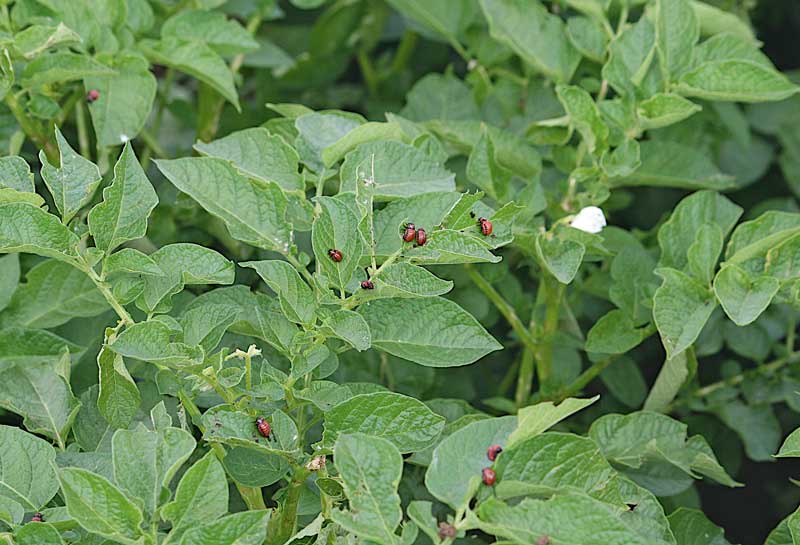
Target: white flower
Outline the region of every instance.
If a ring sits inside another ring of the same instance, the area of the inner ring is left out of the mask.
[[[594,206],[589,206],[584,208],[574,217],[570,223],[571,227],[590,233],[599,233],[607,225],[605,217],[602,210],[598,207]]]

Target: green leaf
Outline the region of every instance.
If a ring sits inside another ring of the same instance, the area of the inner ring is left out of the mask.
[[[492,246],[481,236],[474,236],[461,230],[439,229],[430,234],[425,245],[411,248],[404,254],[415,263],[430,265],[473,263],[498,263],[502,258],[491,253]]]
[[[800,233],[784,241],[780,242],[773,247],[769,249],[766,255],[765,272],[771,276],[783,281],[790,280],[798,277],[798,253],[800,246]]]
[[[349,511],[334,509],[330,515],[334,522],[362,538],[371,540],[384,545],[394,545],[400,542],[395,532],[402,519],[401,502],[397,490],[402,473],[403,461],[400,453],[392,443],[384,439],[358,433],[341,435],[336,442],[334,449],[334,460],[349,503]]]
[[[191,346],[178,342],[170,342],[175,332],[162,321],[155,320],[140,322],[128,327],[109,345],[110,349],[122,356],[141,360],[166,366],[199,363],[203,360],[204,352],[200,346]]]
[[[476,14],[477,10],[474,4],[467,0],[454,0],[446,5],[418,0],[388,0],[389,4],[406,17],[433,31],[453,44],[457,44],[459,35],[467,28]]]
[[[359,221],[354,212],[341,200],[330,197],[320,197],[317,201],[321,206],[321,213],[314,222],[312,230],[312,243],[316,262],[317,274],[325,277],[330,284],[334,286],[343,294],[359,264],[365,245],[358,227]],[[340,262],[336,262],[328,255],[331,249],[339,250],[343,257]]]
[[[469,364],[502,347],[477,321],[473,316],[451,301],[436,297],[414,299],[385,299],[366,303],[358,309],[369,325],[372,336],[372,346],[394,355],[429,367],[451,367]]]
[[[0,312],[7,308],[11,301],[19,286],[20,272],[19,255],[15,253],[0,257]],[[0,314],[0,321],[2,321],[2,314]]]
[[[746,405],[740,401],[735,400],[725,404],[717,409],[717,414],[726,425],[737,433],[744,445],[747,456],[753,461],[771,461],[774,453],[779,449],[781,438],[781,430],[780,425],[770,405]]]
[[[256,417],[236,409],[230,405],[217,405],[204,413],[202,419],[203,424],[206,430],[203,437],[208,442],[222,443],[233,446],[240,446],[277,454],[283,454],[292,453],[297,448],[298,438],[298,430],[293,420],[287,415],[278,409],[265,419],[271,424],[272,431],[268,438],[264,438],[259,435],[256,426]]]
[[[231,56],[241,53],[247,53],[259,49],[259,44],[253,38],[248,31],[235,20],[227,18],[225,14],[217,11],[209,11],[188,9],[180,11],[165,21],[161,29],[161,34],[164,39],[172,38],[197,41],[205,43],[222,56]]]
[[[141,403],[141,396],[137,387],[130,375],[121,356],[104,347],[98,355],[97,360],[99,371],[99,392],[97,405],[103,417],[115,428],[127,428],[138,410]]]
[[[495,488],[496,495],[502,499],[528,495],[544,496],[571,490],[579,490],[593,496],[605,494],[612,481],[617,477],[617,473],[603,457],[597,445],[590,439],[570,434],[549,432],[528,439],[504,450],[494,465],[499,480]]]
[[[55,53],[42,55],[27,64],[21,74],[20,83],[27,88],[35,88],[53,84],[79,80],[87,76],[111,75],[116,72],[85,54],[78,54],[65,51],[55,52]]]
[[[42,330],[17,327],[0,328],[0,371],[14,365],[25,367],[36,364],[48,364],[54,367],[64,356],[65,352],[76,354],[82,352],[83,348],[53,333]]]
[[[374,214],[374,228],[376,244],[376,255],[386,257],[401,249],[403,245],[401,234],[401,226],[410,221],[415,224],[418,229],[422,228],[431,233],[443,222],[449,212],[460,199],[460,194],[452,192],[437,192],[410,197],[391,202]]]
[[[268,522],[271,514],[270,510],[256,510],[236,513],[228,515],[217,520],[188,530],[180,541],[180,545],[261,545],[265,539]]]
[[[800,457],[800,429],[796,429],[785,439],[779,451],[774,457]]]
[[[698,0],[691,0],[691,4],[700,23],[701,31],[703,35],[714,35],[720,33],[726,33],[719,35],[724,36],[728,33],[735,36],[748,41],[752,44],[756,44],[756,38],[750,25],[734,13],[729,12],[717,7]]]
[[[615,398],[630,408],[639,408],[647,397],[648,387],[636,362],[630,357],[622,356],[601,372],[600,377],[603,383]]]
[[[47,442],[16,427],[0,425],[0,501],[4,498],[8,498],[23,507],[25,511],[37,511],[47,504],[56,494],[59,487],[56,473],[55,460],[56,454],[54,448]]]
[[[734,231],[727,246],[725,256],[728,262],[734,264],[743,264],[751,260],[766,257],[768,251],[800,233],[800,214],[773,210],[762,214],[755,219],[741,223]]]
[[[46,523],[42,523],[26,524],[16,532],[14,537],[16,545],[63,545],[64,543],[58,530],[53,525]]]
[[[279,136],[273,135],[265,128],[256,127],[235,132],[209,143],[197,142],[193,147],[200,154],[230,161],[244,175],[265,183],[272,182],[278,184],[284,191],[299,192],[304,191],[305,183],[298,171],[298,153]]]
[[[659,412],[668,412],[670,405],[690,375],[689,362],[696,368],[697,362],[691,354],[684,351],[665,360],[647,397],[644,404],[644,410]]]
[[[623,30],[608,46],[609,58],[602,70],[602,75],[609,83],[614,90],[621,94],[634,96],[648,73],[656,51],[655,41],[656,33],[652,22],[646,17],[641,17],[637,23]]]
[[[506,196],[512,177],[512,173],[503,167],[497,162],[494,144],[492,142],[490,134],[486,127],[482,127],[480,138],[472,148],[467,165],[466,174],[470,181],[496,199]]]
[[[448,436],[434,450],[431,462],[425,476],[425,485],[433,496],[456,510],[465,508],[479,487],[481,479],[481,470],[488,465],[486,457],[486,449],[493,444],[506,444],[507,439],[517,426],[517,418],[513,416],[481,420],[471,423]]]
[[[0,316],[0,324],[7,326],[14,325],[35,328],[52,328],[65,323],[76,317],[89,317],[101,314],[110,308],[104,297],[85,273],[66,263],[55,260],[46,260],[39,263],[28,271],[25,283],[16,290],[7,308]]]
[[[291,228],[285,220],[287,198],[277,184],[252,180],[239,173],[229,161],[208,157],[156,161],[157,166],[177,188],[190,196],[211,214],[220,218],[226,225],[233,238],[261,248],[287,253],[291,242]]]
[[[704,41],[694,50],[695,66],[710,62],[732,60],[750,61],[769,69],[774,70],[773,64],[765,54],[758,49],[758,43],[751,34],[748,38],[726,32],[722,32]]]
[[[117,274],[135,274],[163,276],[164,272],[151,257],[133,248],[123,248],[118,251],[106,257],[103,262],[103,273],[105,277]]]
[[[25,426],[29,431],[47,436],[63,447],[71,425],[80,405],[73,395],[67,380],[55,370],[53,363],[30,363],[48,357],[40,352],[35,357],[28,356],[29,362],[24,365],[19,365],[0,371],[0,406],[8,410],[23,416]],[[1,332],[15,331],[20,335],[14,339],[16,343],[23,339],[27,342],[46,336],[44,331],[31,335],[19,329],[11,330],[7,329]],[[61,357],[65,357],[69,345],[62,338]],[[44,338],[45,343],[52,340]],[[41,352],[46,347],[40,347]]]
[[[240,109],[237,92],[234,84],[233,75],[224,60],[208,45],[202,41],[190,40],[174,37],[166,37],[159,41],[149,40],[143,40],[138,44],[142,50],[152,62],[169,66],[186,73],[211,87],[235,107],[238,112]]]
[[[472,121],[480,117],[477,105],[470,88],[460,80],[452,75],[431,73],[418,80],[407,94],[407,104],[400,114],[403,117],[415,121],[421,121],[437,119]]]
[[[701,511],[684,507],[680,507],[673,512],[668,517],[669,523],[678,545],[732,545],[724,538],[724,531],[711,522]]]
[[[628,176],[611,180],[612,186],[638,186],[671,187],[693,190],[706,188],[711,189],[724,189],[733,186],[733,178],[725,174],[702,152],[690,146],[680,143],[660,140],[656,141],[651,140],[640,143],[641,166]]]
[[[436,414],[420,401],[414,398],[391,392],[378,392],[369,394],[356,395],[337,405],[324,415],[325,428],[322,442],[328,446],[334,445],[341,434],[361,433],[385,439],[399,449],[401,453],[409,453],[425,449],[438,438],[444,427],[445,419]]]
[[[570,80],[580,60],[580,56],[567,37],[562,19],[550,13],[536,0],[481,0],[481,6],[488,21],[491,35],[495,39],[509,47],[527,63],[549,78],[564,83]]]
[[[188,530],[198,525],[213,521],[227,513],[228,507],[228,486],[224,471],[214,452],[209,452],[189,468],[178,483],[174,500],[163,507],[161,511],[163,517],[172,523],[172,529],[170,533],[170,540],[178,540]]]
[[[324,164],[322,157],[322,151],[332,145],[347,134],[362,124],[361,116],[351,115],[346,115],[342,112],[335,111],[330,113],[323,113],[313,112],[302,115],[296,118],[294,124],[298,134],[294,144],[300,155],[301,159],[315,171],[322,171]]]
[[[191,456],[196,444],[190,432],[177,428],[168,427],[155,431],[140,428],[135,430],[120,429],[115,432],[112,441],[112,452],[115,482],[129,497],[138,499],[143,502],[145,514],[149,517],[153,516],[159,506],[163,489],[169,489],[170,482],[179,468]]]
[[[695,278],[708,285],[711,284],[716,268],[717,262],[721,254],[724,242],[724,235],[721,229],[717,224],[711,223],[703,223],[699,228],[695,235],[695,240],[689,247],[687,251],[687,258],[688,262],[687,271]]]
[[[390,141],[379,141],[362,144],[347,154],[340,170],[340,192],[356,191],[358,184],[369,180],[373,197],[377,200],[387,200],[434,192],[455,190],[455,174],[446,169],[436,160],[417,148],[400,142]]]
[[[172,296],[182,291],[185,285],[214,284],[233,284],[235,272],[233,263],[214,250],[190,243],[177,243],[164,246],[149,256],[163,272],[162,276],[144,276],[144,290],[137,300],[137,306],[148,312],[170,310]]]
[[[679,122],[690,117],[702,109],[702,107],[686,99],[679,95],[670,93],[658,93],[644,101],[640,102],[637,109],[638,116],[643,129],[656,129],[671,125]]]
[[[223,463],[225,470],[235,482],[244,486],[255,487],[269,486],[277,482],[287,474],[290,466],[284,457],[271,453],[244,447],[235,447],[227,450]],[[227,509],[227,493],[225,494],[226,503],[221,507],[223,514]],[[223,476],[223,484],[228,488]]]
[[[269,260],[263,261],[240,262],[240,266],[254,269],[271,290],[278,294],[281,308],[291,322],[302,324],[311,324],[315,318],[316,302],[311,288],[304,282],[295,268],[285,261]]]
[[[780,73],[769,67],[747,60],[730,60],[706,62],[681,77],[676,89],[681,95],[711,100],[745,102],[759,102],[783,100],[797,93],[800,89]]]
[[[605,54],[608,43],[608,37],[601,26],[596,19],[582,16],[575,16],[567,18],[567,34],[573,46],[584,56],[598,63],[603,63],[605,58]],[[590,0],[590,4],[595,4]]]
[[[84,88],[98,90],[99,97],[88,106],[98,144],[102,146],[116,146],[127,143],[140,133],[151,111],[157,88],[156,77],[150,72],[147,60],[138,55],[123,53],[113,61],[117,73],[106,75],[87,75],[84,79]]]
[[[18,190],[24,192],[35,192],[34,176],[26,160],[19,156],[13,155],[0,158],[0,187],[6,187]]]
[[[755,276],[744,269],[735,265],[727,265],[718,272],[714,280],[714,291],[723,308],[730,319],[739,326],[744,326],[754,322],[768,306],[780,288],[779,280],[771,276]]]
[[[61,487],[69,515],[88,531],[116,541],[120,543],[134,545],[142,534],[141,527],[143,519],[142,511],[116,487],[104,477],[82,469],[68,468],[60,470]]]
[[[453,285],[452,281],[442,280],[423,268],[402,262],[389,265],[373,278],[378,292],[390,297],[403,297],[432,296],[442,295],[450,291]]]
[[[4,253],[15,252],[26,252],[68,261],[74,261],[77,256],[78,237],[64,226],[55,216],[27,203],[21,203],[0,204],[0,252]]]
[[[18,54],[28,60],[33,59],[48,49],[61,45],[74,44],[81,41],[80,36],[61,22],[57,26],[35,25],[29,27],[14,35],[13,46]]]
[[[700,30],[693,8],[688,0],[659,0],[657,4],[655,24],[657,37],[656,44],[663,69],[673,80],[687,69],[692,61],[692,52],[699,38]]]
[[[72,149],[57,127],[56,130],[56,139],[59,149],[60,167],[56,167],[50,164],[44,152],[40,152],[39,158],[42,165],[41,174],[44,181],[54,200],[55,204],[61,215],[64,223],[68,223],[81,208],[90,201],[101,179],[100,172],[95,164],[84,158]]]
[[[559,422],[599,400],[599,396],[584,399],[576,398],[567,398],[557,405],[551,402],[543,402],[521,408],[517,414],[518,423],[517,427],[508,438],[507,447],[509,448],[542,433]]]
[[[179,321],[183,329],[183,342],[190,346],[201,346],[207,354],[211,353],[218,345],[226,331],[237,319],[240,309],[233,305],[223,304],[206,303],[189,309],[182,314]]]
[[[622,354],[632,349],[642,342],[648,335],[647,328],[636,328],[631,316],[625,311],[618,309],[613,309],[599,319],[588,332],[585,347],[585,351],[606,354]]]
[[[687,252],[695,241],[697,232],[701,229],[703,224],[713,223],[720,227],[724,238],[729,233],[742,213],[742,209],[725,197],[710,191],[699,191],[683,199],[675,208],[669,220],[659,229],[658,238],[661,254],[659,265],[683,270],[688,264]]]
[[[598,107],[588,92],[577,86],[560,85],[556,89],[559,100],[570,118],[570,122],[579,133],[586,144],[588,150],[591,154],[606,148],[609,131],[602,119]]]
[[[632,139],[626,139],[612,151],[603,154],[600,165],[603,171],[610,177],[620,177],[629,176],[635,172],[641,165],[641,153],[639,141]]]
[[[546,536],[554,543],[579,543],[583,545],[669,545],[669,541],[638,533],[635,526],[623,519],[623,511],[604,502],[593,499],[588,496],[576,494],[556,495],[547,501],[527,498],[515,506],[509,506],[496,499],[491,499],[481,504],[477,511],[478,520],[476,522],[483,531],[499,537],[507,538],[515,543],[534,543]]]
[[[562,284],[569,284],[574,278],[579,268],[586,250],[584,245],[571,239],[545,234],[541,234],[535,238],[535,251],[544,268]]]
[[[394,141],[402,143],[411,143],[411,137],[407,135],[400,123],[393,121],[389,122],[367,122],[355,128],[321,151],[321,157],[325,166],[330,168],[355,149],[364,145],[372,143],[381,145],[379,151],[383,145]],[[428,158],[427,154],[423,152],[423,157]]]
[[[713,452],[702,436],[696,435],[687,439],[687,426],[665,415],[649,412],[637,412],[626,415],[608,414],[594,421],[588,435],[597,442],[606,458],[635,481],[658,495],[673,495],[682,491],[691,484],[693,478],[708,477],[726,486],[742,486],[727,475],[716,459]]]
[[[355,312],[345,309],[341,309],[336,311],[323,321],[323,326],[331,330],[335,336],[343,340],[359,351],[363,351],[369,349],[371,345],[371,336],[369,326],[361,315]]]
[[[89,229],[95,241],[96,246],[108,253],[124,242],[143,237],[147,230],[147,219],[158,203],[158,198],[138,161],[130,144],[127,142],[114,168],[114,179],[111,185],[103,190],[103,201],[91,209],[88,215]]]
[[[667,268],[660,268],[655,271],[664,281],[654,294],[653,316],[667,354],[667,359],[672,359],[694,343],[712,312],[716,306],[716,299],[710,289],[678,270]]]

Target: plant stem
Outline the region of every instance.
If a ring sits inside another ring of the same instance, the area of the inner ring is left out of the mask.
[[[81,102],[77,102],[75,106],[75,113],[80,152],[82,156],[88,159],[91,159],[90,145],[88,131],[86,120],[86,113],[84,104]]]
[[[135,323],[133,319],[127,311],[119,302],[113,294],[105,282],[84,259],[76,266],[86,274],[87,274],[112,308],[117,314],[124,325],[131,325]]]
[[[538,348],[536,340],[517,315],[512,305],[508,303],[496,289],[470,264],[466,264],[465,268],[473,283],[485,294],[507,321],[518,336],[525,346],[534,351]]]
[[[550,276],[542,280],[545,291],[545,314],[542,331],[540,351],[536,355],[537,372],[541,390],[546,391],[551,376],[552,368],[553,343],[558,327],[562,301],[566,286]]]
[[[252,361],[251,363],[252,358],[249,350],[245,354],[244,358],[245,368],[245,373],[246,389],[251,392],[252,389]]]
[[[282,507],[277,514],[277,520],[274,524],[270,524],[270,529],[274,528],[274,532],[268,539],[268,543],[278,545],[284,544],[296,532],[296,527],[297,511],[302,490],[306,479],[309,473],[303,466],[296,466],[293,476],[287,487],[284,501]]]
[[[418,35],[413,31],[406,29],[396,50],[395,54],[389,73],[392,74],[396,74],[404,69],[408,63],[416,47],[418,39]]]
[[[360,51],[357,55],[357,60],[365,83],[370,95],[375,96],[379,95],[379,86],[378,77],[376,72],[368,55],[365,51]]]
[[[307,281],[313,289],[314,283],[313,278],[305,266],[304,266],[291,254],[287,253],[285,256],[288,262],[295,267],[298,271]]]
[[[168,103],[175,75],[175,70],[171,67],[166,70],[161,91],[158,97],[158,104],[153,123],[151,128],[152,132],[145,135],[145,131],[140,131],[139,135],[142,139],[146,143],[147,147],[142,155],[140,162],[143,169],[147,168],[152,155],[155,151],[151,146],[147,139],[152,134],[158,134],[161,126],[164,112]]]
[[[27,115],[15,94],[9,92],[5,98],[5,102],[17,121],[21,128],[31,141],[44,151],[47,158],[52,164],[57,164],[59,159],[59,152],[53,140],[47,135],[43,126],[35,120],[31,118]]]

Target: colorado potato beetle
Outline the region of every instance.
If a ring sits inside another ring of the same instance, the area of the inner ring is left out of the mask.
[[[92,90],[89,90],[86,96],[86,100],[88,103],[92,103],[96,101],[100,96],[100,95],[99,91],[95,89],[90,89]]]
[[[258,417],[256,420],[256,426],[258,431],[263,437],[268,438],[271,433],[271,427],[269,423],[262,417]]]
[[[492,234],[493,228],[492,222],[483,217],[478,218],[478,222],[481,232],[484,236],[488,236]]]
[[[440,522],[438,526],[438,532],[439,538],[443,540],[447,538],[452,538],[456,537],[457,533],[456,529],[453,525],[446,522]]]
[[[334,249],[329,249],[328,252],[329,257],[335,262],[341,262],[343,258],[343,256],[340,250]]]
[[[408,223],[405,227],[402,237],[403,241],[407,242],[411,242],[415,239],[416,235],[416,229],[414,223]]]
[[[424,246],[427,241],[427,237],[426,233],[424,229],[419,229],[416,233],[416,244],[419,246]]]
[[[372,290],[375,287],[373,282],[369,280],[365,280],[360,283],[362,289]]]
[[[44,517],[42,513],[41,512],[37,512],[31,517],[31,522],[44,522]]]
[[[485,485],[489,486],[493,486],[496,481],[496,472],[492,469],[487,467],[482,470],[482,480]]]
[[[503,449],[500,445],[495,444],[490,446],[487,450],[487,457],[490,461],[494,462],[499,454],[501,453]]]

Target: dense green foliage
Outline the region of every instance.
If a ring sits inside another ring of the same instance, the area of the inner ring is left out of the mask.
[[[504,544],[545,545],[724,545],[733,542],[800,545],[800,496],[786,479],[753,477],[753,470],[800,454],[800,352],[795,343],[800,307],[800,88],[765,56],[748,17],[754,2],[670,0],[0,0],[0,486],[0,543],[23,545],[327,545]],[[756,506],[738,504],[754,485]],[[757,522],[755,531],[743,531],[734,518]]]

